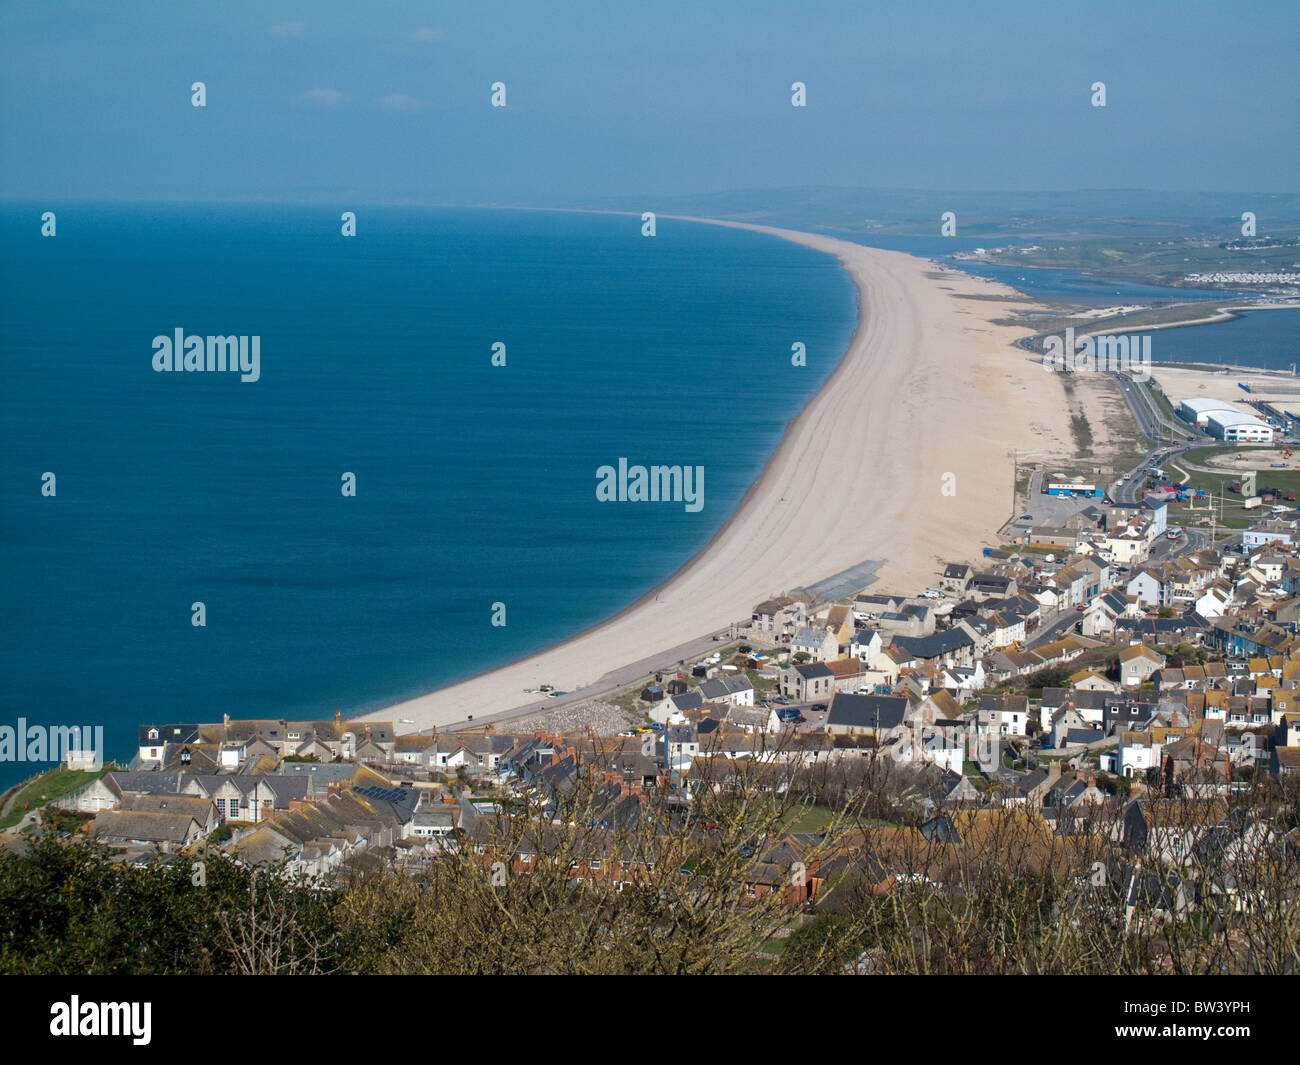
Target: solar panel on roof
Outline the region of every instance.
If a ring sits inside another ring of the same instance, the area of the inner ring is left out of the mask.
[[[406,796],[406,790],[399,788],[388,788],[377,785],[369,785],[354,789],[357,793],[367,797],[394,803],[400,803]]]

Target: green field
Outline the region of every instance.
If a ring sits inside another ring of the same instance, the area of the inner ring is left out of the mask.
[[[1015,251],[986,255],[981,261],[1017,266],[1075,269],[1139,280],[1151,280],[1169,284],[1179,284],[1187,274],[1235,271],[1281,272],[1290,270],[1300,250],[1295,243],[1296,235],[1293,229],[1276,235],[1283,244],[1271,247],[1226,248],[1219,246],[1240,235],[1225,227],[1223,233],[1169,239],[1107,237],[1061,240],[1046,238],[1035,250]],[[1033,239],[1027,234],[1015,234],[1015,240]]]
[[[1269,513],[1267,504],[1253,511],[1246,511],[1242,506],[1245,497],[1229,491],[1229,484],[1242,478],[1238,472],[1209,473],[1188,469],[1187,481],[1194,489],[1199,488],[1223,501],[1219,525],[1229,528],[1244,528],[1259,521]],[[1257,469],[1256,494],[1266,487],[1277,487],[1283,492],[1278,502],[1285,503],[1285,493],[1294,489],[1300,497],[1300,471],[1273,469],[1263,462]],[[1193,511],[1185,504],[1171,503],[1168,513],[1170,522],[1176,524],[1196,524],[1209,516],[1204,501],[1200,501],[1199,509]],[[1200,449],[1190,452],[1191,461],[1198,465],[1209,465],[1209,459],[1217,455],[1248,453],[1252,449],[1237,444]],[[1179,462],[1175,461],[1167,465],[1166,470],[1171,477],[1178,477]]]
[[[6,830],[17,824],[25,814],[36,808],[70,793],[97,779],[105,773],[117,767],[113,763],[108,763],[98,771],[82,771],[54,768],[38,775],[22,787],[14,798],[9,814],[0,820],[0,830]]]

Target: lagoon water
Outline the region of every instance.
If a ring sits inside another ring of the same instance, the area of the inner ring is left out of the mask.
[[[617,612],[682,566],[725,522],[792,420],[844,353],[856,321],[856,292],[835,259],[766,235],[660,219],[656,237],[642,237],[639,218],[523,211],[358,209],[358,236],[340,236],[340,209],[56,204],[57,237],[40,237],[40,203],[0,207],[0,346],[5,384],[0,420],[0,556],[4,612],[0,724],[105,725],[108,757],[130,757],[141,722],[348,715],[455,681],[543,648]],[[235,373],[155,373],[152,340],[179,328],[190,334],[260,336],[261,380],[243,384]],[[597,467],[637,462],[704,466],[704,508],[597,501]],[[0,762],[0,786],[40,767]],[[807,367],[791,366],[793,343],[806,344]],[[44,472],[56,474],[57,496],[41,496]],[[356,497],[341,494],[342,474],[356,474]],[[506,366],[491,365],[493,343],[505,344]],[[491,625],[494,603],[505,603],[505,627]],[[191,625],[195,602],[206,607],[206,627]]]
[[[1225,322],[1153,331],[1152,336],[1153,358],[1157,363],[1174,361],[1238,365],[1287,371],[1300,362],[1300,307],[1249,311]]]

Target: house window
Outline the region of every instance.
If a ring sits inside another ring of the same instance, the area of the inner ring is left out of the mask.
[[[590,864],[590,868],[594,871],[600,871],[602,863],[600,859],[592,859],[589,864]]]

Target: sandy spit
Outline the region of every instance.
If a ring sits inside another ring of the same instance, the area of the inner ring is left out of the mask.
[[[476,725],[537,698],[522,693],[545,682],[567,691],[592,684],[612,671],[749,617],[755,604],[778,592],[817,582],[866,560],[884,560],[872,589],[916,593],[935,583],[944,561],[973,561],[1012,513],[1013,448],[1037,458],[1068,454],[1060,378],[1012,343],[1025,333],[992,321],[1031,304],[1012,290],[902,253],[873,249],[830,237],[758,225],[690,219],[771,234],[838,257],[859,290],[859,325],[836,369],[795,420],[733,517],[704,550],[671,578],[618,615],[548,650],[460,683],[360,716],[396,722],[399,733],[446,726],[474,715]]]

